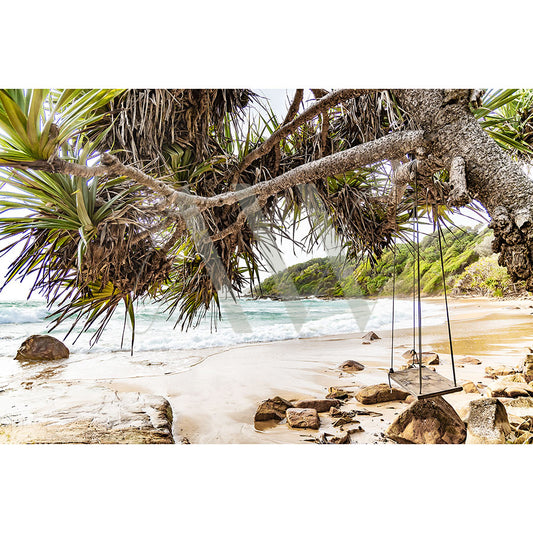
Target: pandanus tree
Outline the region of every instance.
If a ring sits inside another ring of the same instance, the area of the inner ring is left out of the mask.
[[[256,285],[268,235],[295,238],[290,229],[314,212],[306,244],[312,243],[326,226],[333,228],[350,256],[377,258],[398,239],[406,236],[415,213],[428,214],[433,220],[444,219],[460,207],[481,203],[490,217],[495,236],[493,247],[514,281],[523,280],[533,290],[533,184],[523,167],[533,150],[532,96],[529,91],[424,90],[312,89],[313,98],[304,102],[304,90],[298,89],[284,119],[280,122],[261,97],[245,89],[127,90],[0,90],[1,236],[7,240],[3,252],[18,250],[5,282],[32,275],[33,289],[44,295],[54,310],[55,324],[72,317],[84,330],[97,325],[96,341],[114,312],[122,302],[133,324],[135,302],[146,297],[162,301],[183,326],[195,325],[210,309],[219,314],[219,295],[224,288],[236,294]]]

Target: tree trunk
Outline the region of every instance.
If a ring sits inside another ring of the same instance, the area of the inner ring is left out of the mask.
[[[458,167],[458,157],[463,159],[467,192],[473,200],[477,200],[486,208],[492,220],[490,226],[494,231],[493,251],[500,253],[499,263],[506,266],[513,281],[526,280],[528,290],[533,290],[533,182],[525,173],[518,162],[514,161],[482,128],[469,109],[471,90],[395,90],[394,92],[401,104],[415,120],[417,127],[424,130],[428,148],[427,158],[420,167],[430,173],[442,168]]]

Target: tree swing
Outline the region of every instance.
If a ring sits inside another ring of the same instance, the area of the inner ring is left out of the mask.
[[[392,389],[391,380],[419,400],[444,395],[461,391],[462,387],[457,385],[447,296],[442,244],[442,230],[437,216],[437,228],[441,268],[444,292],[447,323],[453,376],[453,381],[422,365],[422,353],[421,281],[420,270],[420,251],[417,191],[418,187],[415,174],[415,220],[413,224],[416,238],[416,273],[413,267],[413,334],[412,363],[408,369],[398,371],[394,371],[394,339],[395,305],[396,261],[396,248],[393,249],[393,288],[392,311],[391,346],[391,362],[388,374],[389,384]],[[418,321],[418,353],[416,349],[415,325]],[[417,295],[415,299],[415,274],[417,279],[416,283]]]

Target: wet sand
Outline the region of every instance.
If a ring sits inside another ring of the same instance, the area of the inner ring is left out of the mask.
[[[96,383],[120,392],[143,392],[164,396],[170,401],[174,415],[173,431],[176,443],[185,438],[191,443],[279,443],[305,443],[323,433],[340,434],[329,416],[322,413],[320,430],[305,430],[291,429],[284,423],[253,423],[254,414],[260,402],[278,395],[288,400],[325,397],[328,387],[338,387],[353,391],[362,386],[386,382],[390,359],[391,331],[376,331],[381,338],[367,345],[362,344],[361,333],[299,339],[205,350],[191,350],[189,355],[192,366],[185,370],[173,363],[172,354],[143,353],[141,359],[107,354],[95,354],[94,358],[79,360],[75,357],[59,363],[46,363],[44,367],[34,366],[24,378],[26,383]],[[456,369],[458,385],[468,381],[483,382],[485,366],[514,365],[521,363],[528,346],[533,346],[533,300],[502,301],[483,299],[452,299],[450,311],[455,357],[473,356],[481,360],[482,365],[466,365]],[[358,416],[358,423],[344,428],[363,428],[351,437],[353,443],[383,443],[382,433],[398,412],[407,406],[407,402],[394,402],[364,407],[352,398],[342,407],[346,410],[367,408],[380,416]],[[439,352],[441,362],[436,371],[449,378],[453,377],[446,322],[439,325],[424,327],[423,332],[423,350]],[[395,331],[395,369],[404,364],[401,354],[412,347],[412,329]],[[459,392],[445,397],[457,410],[480,395]],[[365,370],[354,374],[339,372],[338,365],[349,358],[365,364]],[[442,303],[441,299],[431,299],[432,303]]]

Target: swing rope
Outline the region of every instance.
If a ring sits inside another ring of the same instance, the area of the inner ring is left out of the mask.
[[[419,393],[422,394],[422,331],[421,302],[421,286],[420,263],[420,247],[419,230],[418,207],[418,190],[417,175],[415,172],[415,210],[416,232],[416,246],[417,268],[417,276],[418,316],[418,345],[419,349],[418,353],[419,373]]]
[[[437,217],[437,228],[439,243],[440,258],[444,292],[447,323],[451,360],[454,386],[457,386],[454,357],[452,337],[450,321],[447,294],[445,274],[443,255],[441,237],[442,231],[439,219]]]
[[[414,364],[416,360],[414,356],[418,355],[419,379],[419,394],[422,394],[422,325],[421,300],[420,245],[418,207],[418,188],[417,177],[415,173],[414,194],[415,192],[415,211],[414,215],[413,228],[416,238],[416,255],[413,249],[413,346],[412,355]],[[437,229],[441,269],[442,275],[445,305],[450,351],[454,386],[457,387],[452,337],[447,294],[446,282],[442,244],[444,237],[439,219],[437,216]],[[391,337],[391,344],[390,367],[388,375],[389,386],[392,390],[391,378],[391,374],[394,373],[394,336],[395,330],[396,270],[396,246],[393,247],[393,271]],[[416,351],[416,324],[418,321],[418,354]],[[415,256],[416,258],[416,271],[415,268]]]

